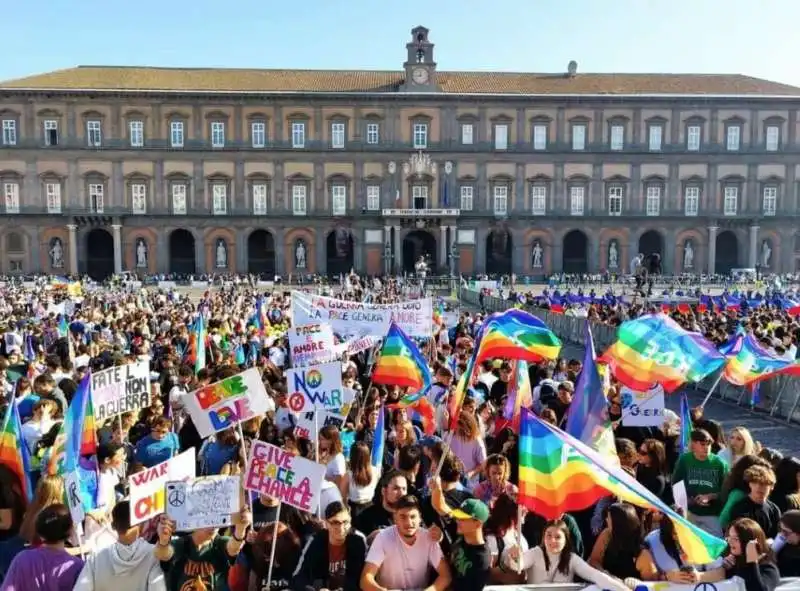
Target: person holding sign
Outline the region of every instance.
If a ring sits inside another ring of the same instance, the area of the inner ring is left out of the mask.
[[[190,589],[203,589],[207,591],[227,591],[227,574],[245,542],[246,531],[252,522],[252,516],[246,505],[234,519],[235,526],[232,537],[218,536],[216,528],[204,528],[196,530],[187,535],[174,540],[175,522],[163,515],[158,526],[158,542],[155,548],[155,556],[162,564],[162,568],[166,574],[168,591],[176,591]],[[194,582],[194,587],[187,586],[189,582]]]

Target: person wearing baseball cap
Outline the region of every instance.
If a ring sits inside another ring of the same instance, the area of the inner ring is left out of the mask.
[[[431,501],[434,508],[441,516],[455,519],[459,536],[451,545],[449,558],[453,579],[453,588],[462,591],[481,591],[488,583],[491,570],[491,556],[483,535],[483,527],[490,515],[490,510],[486,504],[475,498],[466,499],[455,509],[449,507],[445,501],[440,478],[436,475],[430,479]]]

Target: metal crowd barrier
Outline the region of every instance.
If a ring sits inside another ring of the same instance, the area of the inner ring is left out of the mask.
[[[767,414],[771,417],[791,423],[800,423],[800,379],[792,376],[777,376],[761,383],[757,400],[754,404],[749,388],[735,386],[722,379],[715,389],[711,397],[730,403],[736,404],[747,410]],[[525,309],[545,322],[562,341],[581,346],[585,345],[585,318],[552,313],[547,310],[529,307]],[[481,305],[480,293],[463,287],[459,288],[459,301],[470,306],[484,309],[487,313],[500,312],[515,307],[515,302],[489,295],[484,295]],[[616,339],[616,327],[593,323],[591,329],[596,349],[599,353],[608,348]],[[715,374],[692,386],[698,391],[708,392],[717,380],[720,374]]]

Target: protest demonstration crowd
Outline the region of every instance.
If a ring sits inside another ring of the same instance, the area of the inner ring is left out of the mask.
[[[603,590],[690,589],[708,583],[716,591],[774,591],[785,578],[800,576],[800,460],[760,444],[744,426],[726,431],[702,405],[691,408],[682,387],[711,377],[754,390],[774,376],[799,376],[800,308],[791,289],[729,290],[717,296],[701,293],[673,305],[667,293],[659,301],[552,288],[536,296],[510,292],[511,309],[493,314],[465,307],[400,277],[364,278],[352,273],[334,284],[268,285],[243,280],[192,295],[178,288],[52,280],[0,286],[0,384],[4,389],[0,457],[0,591],[86,591],[479,590],[491,585],[574,583]],[[595,322],[618,326],[616,343],[595,354],[591,339],[579,359],[566,355],[559,336],[532,312],[537,308],[585,317],[588,337]],[[671,396],[682,399],[678,414],[664,406]]]

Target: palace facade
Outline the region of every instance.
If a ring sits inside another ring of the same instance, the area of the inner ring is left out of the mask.
[[[397,71],[318,71],[79,67],[0,83],[0,273],[86,273],[98,277],[121,271],[156,273],[339,273],[351,269],[373,274],[408,269],[423,255],[438,272],[544,274],[625,269],[637,253],[662,253],[664,273],[719,272],[758,266],[775,273],[800,270],[800,238],[797,225],[800,140],[800,88],[739,75],[583,74],[572,61],[562,74],[439,72],[428,30],[418,26],[412,32]]]

